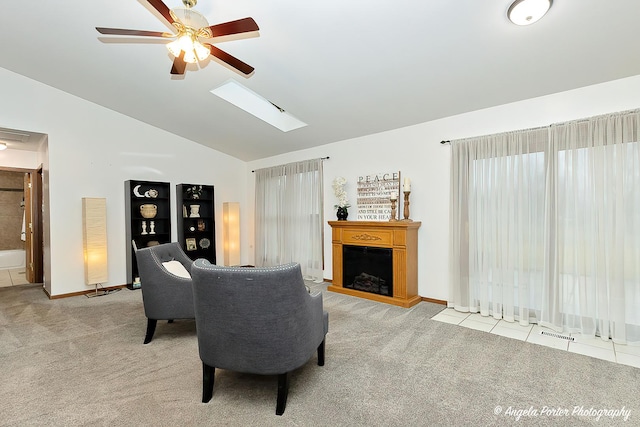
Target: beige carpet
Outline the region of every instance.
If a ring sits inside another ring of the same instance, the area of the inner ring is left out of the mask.
[[[637,396],[640,379],[640,369],[527,343],[430,320],[444,306],[423,302],[410,310],[326,291],[326,285],[309,284],[315,290],[323,291],[325,308],[330,314],[330,326],[326,344],[326,366],[317,366],[315,356],[292,376],[287,408],[282,418],[275,415],[277,379],[217,370],[213,401],[201,404],[201,369],[193,321],[159,322],[152,344],[142,345],[146,325],[139,291],[124,290],[98,298],[76,297],[49,301],[38,285],[26,285],[0,289],[0,425],[5,426],[273,426],[372,426],[513,425],[518,410],[553,408],[572,411],[582,406],[584,415],[552,415],[521,416],[518,425],[609,425],[613,424],[640,425],[640,405]],[[629,410],[628,422],[617,416],[587,412],[593,410]]]

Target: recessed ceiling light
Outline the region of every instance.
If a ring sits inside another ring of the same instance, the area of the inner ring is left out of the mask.
[[[219,97],[277,128],[284,132],[286,132],[306,126],[308,125],[273,103],[257,94],[234,80],[230,80],[220,86],[210,91],[210,92]]]
[[[507,12],[507,15],[510,21],[517,25],[521,25],[521,26],[533,24],[543,17],[551,7],[552,0],[517,0],[512,3]]]

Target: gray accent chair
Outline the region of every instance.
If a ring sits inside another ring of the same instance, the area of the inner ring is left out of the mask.
[[[136,249],[135,254],[140,278],[144,309],[147,320],[147,329],[144,344],[148,344],[152,340],[158,320],[168,320],[170,324],[175,319],[194,319],[193,291],[191,278],[184,278],[170,272],[164,267],[163,262],[174,261],[179,261],[191,275],[193,261],[187,256],[177,242],[172,242],[140,249]]]
[[[202,403],[210,402],[213,394],[214,377],[216,368],[251,374],[278,375],[278,388],[276,414],[281,416],[285,410],[291,373],[309,361],[316,351],[318,366],[324,366],[325,338],[328,331],[328,313],[323,310],[322,293],[310,294],[305,286],[299,264],[293,263],[274,267],[252,268],[216,266],[203,259],[197,259],[192,269],[196,323],[199,351],[203,366],[203,384]]]

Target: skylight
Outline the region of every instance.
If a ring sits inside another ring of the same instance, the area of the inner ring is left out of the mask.
[[[234,80],[230,80],[219,86],[210,92],[219,97],[277,128],[285,133],[308,125],[301,121],[281,108],[242,85]]]

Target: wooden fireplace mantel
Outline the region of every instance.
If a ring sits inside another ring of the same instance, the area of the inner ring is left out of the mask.
[[[411,221],[377,222],[369,221],[328,221],[332,229],[332,243],[333,273],[332,284],[328,286],[328,290],[404,307],[410,307],[421,301],[421,297],[417,295],[418,283],[418,264],[417,260],[418,240],[418,232],[421,222]],[[392,249],[393,281],[393,297],[343,287],[343,245],[362,246]]]

